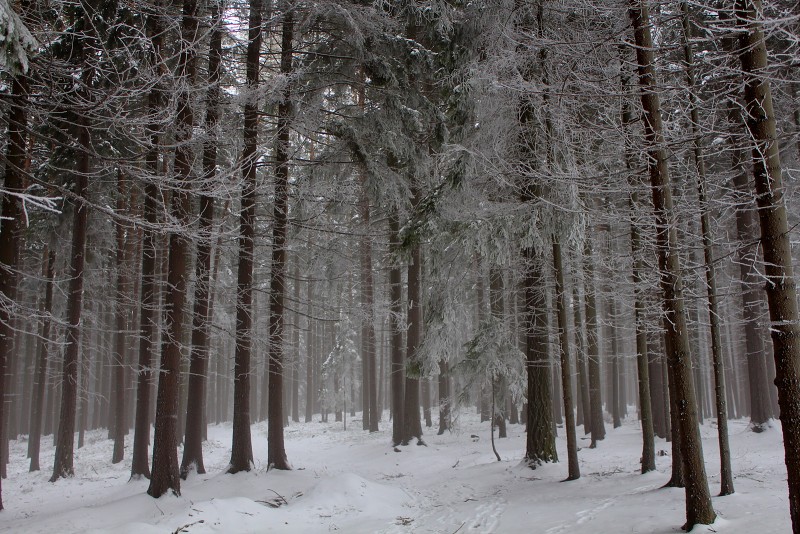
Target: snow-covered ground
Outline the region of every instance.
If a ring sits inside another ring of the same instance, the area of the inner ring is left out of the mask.
[[[281,472],[266,470],[266,424],[253,425],[253,446],[257,467],[249,473],[223,474],[229,458],[230,425],[211,426],[204,450],[207,475],[193,475],[183,483],[181,496],[147,497],[147,480],[128,481],[130,449],[126,443],[126,461],[113,467],[110,463],[112,445],[103,431],[89,432],[86,446],[75,453],[76,476],[49,484],[52,440],[42,439],[42,472],[27,473],[26,441],[12,442],[9,478],[2,482],[5,510],[0,513],[0,532],[61,534],[90,532],[135,533],[309,533],[338,531],[345,533],[455,533],[474,532],[563,534],[594,533],[678,533],[684,520],[684,490],[660,488],[669,477],[670,456],[657,456],[657,473],[638,474],[641,443],[636,418],[617,429],[608,428],[608,435],[597,449],[583,448],[579,453],[582,479],[563,483],[567,473],[564,429],[559,429],[558,446],[563,462],[530,469],[521,464],[525,441],[524,426],[509,426],[509,438],[495,441],[503,461],[497,462],[490,447],[488,422],[481,424],[473,413],[461,412],[456,431],[439,436],[430,428],[424,437],[428,446],[408,446],[395,453],[390,445],[390,423],[384,419],[379,433],[365,434],[357,417],[344,431],[341,423],[299,423],[286,428],[286,449],[294,470]],[[790,532],[785,466],[779,422],[762,435],[747,431],[746,421],[731,421],[730,431],[736,494],[712,500],[719,517],[712,527],[697,527],[693,532],[748,533]],[[718,492],[719,476],[716,429],[711,422],[702,427],[707,470],[713,495]],[[657,439],[657,451],[670,452],[670,444]]]

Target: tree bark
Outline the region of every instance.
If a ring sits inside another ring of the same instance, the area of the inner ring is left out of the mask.
[[[595,448],[598,442],[605,438],[605,423],[603,417],[601,380],[600,375],[600,359],[598,339],[598,326],[594,269],[594,256],[590,240],[586,239],[584,245],[584,258],[586,281],[584,287],[585,295],[588,374],[590,407],[589,412],[591,435],[591,448]]]
[[[734,493],[734,489],[730,458],[730,449],[728,439],[727,415],[722,347],[721,340],[720,311],[719,309],[710,214],[706,190],[706,169],[699,122],[698,98],[695,92],[694,54],[692,48],[692,29],[688,3],[683,1],[681,5],[684,36],[684,58],[686,65],[687,84],[690,102],[690,117],[693,136],[694,157],[697,173],[698,200],[700,209],[701,228],[704,252],[704,259],[710,328],[715,395],[715,400],[721,468],[720,479],[720,495],[728,495]]]
[[[402,282],[401,267],[394,258],[389,273],[390,297],[389,327],[390,331],[391,355],[390,375],[391,383],[391,403],[393,428],[392,437],[393,447],[399,445],[403,442],[404,428],[404,408],[403,404],[405,367],[403,348],[403,334],[399,319],[402,312]],[[400,227],[398,215],[395,211],[389,214],[389,235],[391,252],[396,252],[400,246],[400,239],[399,235]]]
[[[41,316],[41,325],[38,342],[38,357],[35,372],[35,381],[32,402],[28,455],[30,459],[30,472],[40,470],[39,462],[40,446],[41,441],[45,391],[47,383],[49,354],[49,344],[51,325],[51,318],[53,299],[53,283],[55,271],[55,251],[46,244],[43,251],[42,277],[45,284],[45,295],[40,308]]]
[[[544,287],[543,259],[537,256],[532,248],[524,249],[525,269],[523,288],[525,301],[526,367],[528,381],[527,392],[528,401],[527,412],[527,433],[525,461],[532,468],[545,463],[558,461],[555,442],[550,380],[549,335],[547,303]]]
[[[800,329],[787,216],[785,205],[775,119],[770,86],[766,72],[768,59],[762,23],[759,19],[762,9],[760,0],[736,0],[737,22],[741,31],[739,51],[745,85],[744,91],[747,129],[754,143],[752,151],[753,171],[761,232],[761,240],[767,281],[766,290],[770,313],[770,327],[776,371],[775,383],[779,393],[780,418],[782,425],[788,479],[790,512],[794,533],[800,533]]]
[[[560,243],[554,239],[552,244],[553,252],[553,263],[556,280],[556,296],[560,349],[562,388],[562,393],[564,406],[565,426],[567,437],[568,465],[568,480],[575,480],[580,478],[580,470],[578,461],[576,432],[573,408],[571,378],[572,374],[570,362],[568,316],[564,270]]]
[[[13,351],[14,331],[12,326],[14,305],[17,295],[19,251],[22,236],[22,211],[21,200],[15,195],[23,192],[24,188],[23,172],[26,155],[26,143],[28,96],[29,85],[26,74],[20,73],[12,78],[9,116],[8,122],[4,187],[5,192],[2,196],[2,222],[0,222],[0,297],[3,301],[0,307],[0,401],[5,399],[5,378]],[[0,407],[0,431],[7,426],[5,410]],[[3,509],[1,486],[0,487],[0,510]]]
[[[198,224],[199,237],[195,267],[194,307],[192,317],[191,348],[189,370],[188,397],[183,455],[181,465],[181,476],[185,479],[192,469],[199,474],[205,474],[202,445],[205,421],[206,403],[196,401],[206,397],[209,345],[209,333],[211,317],[210,286],[214,217],[214,199],[204,191],[200,198],[200,210]],[[222,48],[222,2],[214,2],[210,7],[211,29],[208,65],[209,71],[205,122],[204,126],[206,137],[203,148],[203,188],[211,188],[216,174],[217,155],[216,132],[221,96],[219,83]]]
[[[197,41],[198,19],[198,8],[196,0],[184,0],[181,28],[181,50],[178,60],[177,73],[183,87],[178,99],[175,140],[175,170],[178,187],[172,192],[170,212],[182,227],[169,235],[169,251],[164,321],[164,333],[161,343],[161,363],[158,387],[153,454],[153,466],[148,494],[156,498],[171,490],[175,495],[180,495],[180,474],[176,447],[180,436],[178,428],[181,362],[181,349],[184,336],[184,318],[186,314],[187,280],[189,276],[190,254],[190,243],[184,232],[191,226],[191,201],[188,190],[192,179],[192,149],[190,145],[194,121],[189,89],[194,83],[196,72],[196,53],[193,48]]]
[[[282,95],[282,99],[278,106],[277,138],[275,148],[275,197],[273,215],[272,265],[270,290],[269,353],[269,387],[268,464],[271,468],[286,470],[290,469],[285,450],[283,424],[284,420],[282,399],[283,393],[283,339],[286,257],[286,240],[288,207],[289,145],[290,124],[292,107],[290,89],[286,87]],[[289,7],[289,2],[285,2],[282,22],[280,72],[287,77],[292,74],[294,21],[292,11]]]
[[[245,103],[244,116],[244,145],[242,156],[243,189],[241,196],[239,249],[238,254],[235,351],[234,364],[234,396],[232,448],[228,474],[252,469],[253,457],[250,427],[251,421],[250,409],[251,397],[250,385],[253,314],[253,276],[257,166],[258,116],[258,102],[256,96],[259,83],[259,61],[262,38],[262,0],[250,0],[247,58],[247,87],[251,94]],[[273,279],[278,276],[274,271],[283,267],[275,265],[273,252]],[[273,431],[272,413],[270,413],[270,437]],[[270,357],[272,353],[273,338],[270,334]],[[269,387],[271,393],[273,386],[271,375]],[[270,411],[272,407],[273,398],[270,392]],[[282,429],[282,417],[277,422]],[[281,224],[276,218],[275,225]],[[276,205],[279,200],[276,193]]]
[[[674,379],[681,440],[681,450],[685,471],[686,507],[686,521],[684,528],[689,531],[695,524],[711,524],[716,516],[711,503],[703,459],[691,373],[691,362],[678,252],[677,234],[672,221],[674,217],[669,172],[663,134],[661,113],[654,62],[654,55],[648,8],[645,0],[631,0],[629,13],[634,29],[641,98],[644,115],[644,125],[654,209],[656,220],[660,275],[664,302],[665,319],[670,345],[667,355]]]
[[[62,477],[70,477],[74,475],[73,463],[74,433],[77,404],[78,355],[79,351],[81,314],[82,310],[84,274],[89,207],[85,201],[88,193],[88,177],[90,166],[91,137],[89,119],[85,113],[79,113],[76,122],[78,149],[75,173],[75,192],[76,198],[74,208],[70,276],[67,304],[67,322],[61,384],[61,404],[53,474],[50,481],[54,482]],[[83,83],[89,84],[91,73],[89,68],[84,67],[82,73]]]

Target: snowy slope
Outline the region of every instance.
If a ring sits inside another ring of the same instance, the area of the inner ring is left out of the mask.
[[[431,429],[424,435],[428,446],[410,445],[395,453],[390,446],[390,422],[383,420],[380,433],[363,433],[359,420],[349,421],[346,432],[340,423],[296,423],[286,429],[286,449],[295,470],[287,472],[267,471],[263,461],[266,456],[266,424],[252,426],[257,469],[249,473],[223,474],[229,458],[230,425],[211,426],[205,449],[206,475],[193,475],[183,483],[181,497],[167,496],[157,500],[146,495],[147,480],[129,481],[128,445],[125,462],[111,467],[112,442],[104,439],[106,431],[89,432],[86,446],[75,453],[76,477],[49,484],[49,470],[28,474],[25,441],[12,442],[9,478],[3,482],[5,511],[0,512],[0,532],[64,534],[73,532],[146,533],[304,533],[323,532],[366,533],[451,533],[475,532],[564,534],[595,533],[678,533],[684,520],[684,490],[660,488],[669,477],[670,457],[657,456],[658,473],[638,474],[641,444],[637,421],[629,419],[622,428],[611,430],[598,448],[579,451],[582,479],[565,483],[566,463],[552,464],[531,470],[521,464],[525,439],[523,426],[509,426],[509,439],[496,440],[503,462],[497,462],[490,448],[488,423],[480,424],[473,413],[461,413],[457,431],[437,437]],[[790,531],[785,468],[779,423],[763,434],[748,433],[745,421],[732,421],[731,426],[732,461],[737,494],[713,499],[719,518],[712,527],[696,527],[695,532],[745,533]],[[718,491],[719,475],[715,428],[709,423],[702,430],[712,495]],[[51,438],[43,439],[42,464],[47,467],[53,453]],[[559,455],[566,460],[564,429],[559,429]],[[670,444],[657,439],[657,450],[670,451]]]

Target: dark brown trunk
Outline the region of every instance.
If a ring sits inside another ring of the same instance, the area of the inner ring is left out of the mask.
[[[576,352],[576,360],[578,379],[578,412],[579,420],[582,415],[582,423],[584,427],[584,434],[587,435],[591,433],[591,415],[589,387],[586,365],[586,346],[584,334],[585,330],[585,326],[581,309],[580,291],[579,289],[580,277],[576,274],[573,285],[573,315],[575,332]],[[580,264],[576,269],[580,269]],[[580,420],[577,424],[581,424]]]
[[[26,144],[28,93],[28,82],[25,74],[19,74],[12,79],[9,116],[8,121],[5,174],[2,199],[2,222],[0,226],[0,292],[5,302],[14,303],[17,295],[19,252],[22,235],[22,208],[20,198],[14,195],[24,192],[23,172],[26,155]],[[5,378],[13,351],[14,337],[12,306],[3,304],[0,308],[0,401],[5,399]],[[6,402],[0,402],[0,434],[7,424],[4,407]],[[1,488],[0,490],[0,510],[3,509]],[[4,459],[0,460],[5,468]]]
[[[654,55],[648,9],[646,0],[631,0],[629,13],[634,29],[646,144],[656,223],[659,265],[665,315],[665,324],[670,343],[667,354],[668,360],[673,372],[681,443],[681,452],[683,457],[686,498],[686,521],[684,528],[688,531],[697,524],[711,524],[716,516],[712,506],[704,465],[691,373],[691,359],[678,253],[677,233],[673,224],[673,209],[669,171],[664,143],[661,113],[654,62]]]
[[[205,422],[206,402],[195,401],[206,397],[210,322],[212,318],[211,313],[210,292],[214,217],[214,199],[204,192],[200,197],[200,209],[198,225],[199,238],[195,266],[194,308],[192,317],[191,346],[189,374],[187,409],[183,455],[181,463],[181,476],[185,479],[192,469],[199,474],[205,474],[202,445]],[[203,148],[203,187],[211,187],[216,174],[217,154],[216,132],[221,95],[219,84],[222,47],[222,6],[214,2],[210,7],[211,29],[208,66],[209,71],[206,110],[204,125],[206,137]]]
[[[120,222],[116,223],[116,279],[115,322],[116,328],[114,350],[112,357],[114,366],[113,375],[114,410],[113,423],[113,432],[114,444],[112,456],[112,465],[121,462],[124,456],[124,440],[127,428],[125,417],[125,365],[124,356],[126,352],[127,341],[128,317],[130,306],[128,302],[130,288],[129,275],[129,267],[126,255],[127,247],[125,242],[133,237],[125,234],[131,232]],[[128,210],[128,190],[122,174],[118,169],[117,214],[126,214]]]
[[[634,312],[636,335],[637,363],[639,410],[642,428],[643,446],[641,461],[641,470],[642,474],[655,470],[655,450],[652,409],[651,404],[647,331],[645,320],[644,290],[642,277],[645,267],[642,257],[641,237],[636,222],[631,223],[631,245],[633,260],[633,282],[635,295]],[[638,194],[632,192],[630,200],[631,212],[635,214],[638,208]]]
[[[399,318],[402,311],[402,278],[401,267],[394,258],[389,273],[390,297],[389,328],[390,332],[391,356],[390,372],[391,390],[391,403],[393,427],[392,442],[395,447],[403,442],[404,414],[404,405],[403,407],[405,366],[403,348],[403,335]],[[397,212],[392,212],[389,216],[390,252],[395,253],[400,246],[400,239],[399,234],[400,226]]]
[[[313,309],[313,273],[310,269],[308,273],[307,292],[307,321],[306,340],[306,390],[305,423],[312,422],[315,395],[314,368],[314,323],[312,319]]]
[[[153,466],[148,494],[156,498],[171,490],[175,495],[180,495],[180,474],[176,448],[180,435],[178,421],[178,408],[180,395],[181,351],[184,340],[187,288],[190,260],[190,244],[188,238],[179,231],[169,234],[169,253],[165,301],[164,330],[161,343],[161,363],[158,386],[153,454]],[[189,91],[194,83],[196,74],[196,53],[193,47],[197,41],[198,11],[196,0],[184,0],[181,28],[181,51],[178,59],[177,74],[183,89],[178,98],[175,140],[175,170],[178,186],[172,193],[170,212],[183,229],[191,226],[191,201],[189,194],[192,177],[192,149],[190,145],[194,121]]]
[[[75,193],[72,243],[67,304],[67,323],[61,383],[61,404],[53,474],[50,480],[54,482],[62,477],[70,477],[74,475],[73,463],[74,433],[77,404],[78,355],[79,351],[81,314],[82,310],[84,273],[89,206],[85,201],[88,191],[88,176],[90,168],[91,135],[87,116],[81,112],[76,120],[78,148],[75,176]],[[91,76],[88,68],[84,68],[82,76],[86,84]]]
[[[537,256],[533,249],[524,249],[525,271],[523,285],[525,308],[525,323],[526,344],[525,348],[527,380],[527,433],[525,461],[532,469],[543,463],[558,461],[555,443],[550,377],[549,336],[548,314],[542,258]]]
[[[273,214],[272,264],[271,271],[269,325],[269,410],[268,433],[268,465],[273,468],[287,471],[290,467],[285,451],[283,424],[284,420],[282,399],[283,393],[283,339],[286,262],[286,250],[288,203],[288,191],[290,135],[290,118],[292,106],[290,87],[285,87],[278,109],[277,136],[275,147],[275,196]],[[280,72],[287,77],[291,75],[293,68],[293,36],[294,28],[293,13],[289,7],[289,2],[284,2],[282,21]]]
[[[159,189],[155,182],[159,174],[158,163],[159,126],[155,122],[148,125],[149,146],[146,156],[147,171],[152,175],[145,182],[143,194],[143,215],[145,223],[142,227],[141,240],[141,273],[139,319],[139,347],[136,389],[136,405],[131,470],[131,478],[150,477],[149,461],[151,386],[153,379],[153,355],[155,351],[157,319],[155,310],[159,303],[156,285],[156,264],[157,246],[153,226],[158,222],[156,205]],[[155,0],[153,7],[153,12],[149,14],[147,32],[153,51],[153,61],[159,71],[164,69],[160,56],[162,41],[161,21],[158,12],[161,1]],[[152,117],[157,114],[162,104],[162,96],[159,87],[153,87],[148,96],[148,112]]]
[[[370,212],[369,199],[367,195],[366,184],[362,182],[362,195],[360,208],[362,223],[364,227],[364,234],[361,238],[361,295],[362,319],[361,331],[362,365],[362,391],[363,429],[374,433],[379,430],[378,424],[379,418],[377,399],[376,355],[375,338],[373,282],[372,263],[372,246],[370,230]],[[360,96],[363,104],[363,92]]]
[[[575,480],[580,478],[580,470],[578,462],[577,443],[572,397],[571,372],[569,343],[570,335],[568,328],[568,314],[564,270],[562,258],[561,245],[553,239],[553,264],[556,281],[556,296],[561,365],[562,393],[564,406],[565,426],[567,437],[568,465],[568,475],[567,480]]]
[[[728,435],[723,356],[721,340],[720,312],[718,302],[710,213],[706,190],[706,169],[699,122],[698,99],[695,93],[695,85],[694,60],[692,46],[692,30],[688,2],[681,2],[682,18],[684,34],[684,58],[686,65],[687,83],[690,101],[690,115],[693,137],[694,155],[697,172],[697,184],[704,254],[704,258],[710,327],[716,410],[721,471],[720,478],[720,495],[728,495],[734,493],[733,479],[731,467]]]
[[[603,440],[605,436],[605,425],[603,417],[601,380],[600,375],[600,359],[598,339],[598,325],[596,301],[596,293],[594,271],[594,255],[590,241],[588,238],[584,244],[584,268],[586,279],[584,290],[586,314],[587,356],[589,398],[590,402],[589,413],[591,436],[591,448],[595,448],[598,441]]]
[[[404,422],[403,443],[407,444],[414,438],[422,443],[422,429],[420,417],[420,381],[417,377],[421,370],[421,363],[417,354],[417,350],[422,338],[422,317],[421,286],[422,282],[421,253],[419,245],[415,245],[411,252],[411,258],[408,268],[407,326],[406,351],[406,364],[410,369],[410,373],[406,376],[404,390]]]
[[[775,118],[768,75],[766,71],[768,59],[762,23],[759,19],[762,9],[760,0],[736,0],[738,26],[741,31],[739,51],[745,85],[745,103],[747,128],[754,145],[752,150],[753,170],[761,231],[761,243],[764,256],[764,273],[767,279],[766,290],[770,313],[770,327],[776,371],[775,383],[778,387],[780,412],[788,479],[790,512],[794,533],[800,533],[800,344],[796,288],[793,275],[790,235],[785,204]]]
[[[42,275],[45,285],[45,294],[40,310],[42,319],[38,342],[38,355],[35,373],[35,381],[32,402],[28,455],[30,459],[30,472],[40,470],[39,461],[40,447],[42,431],[42,418],[44,406],[44,396],[47,383],[49,354],[49,344],[51,325],[51,316],[53,300],[53,283],[55,272],[55,251],[46,245],[43,251],[43,264]]]
[[[250,385],[253,316],[253,279],[257,166],[258,118],[258,101],[254,96],[246,100],[244,112],[244,125],[242,161],[243,190],[241,195],[240,226],[237,279],[235,356],[234,361],[234,393],[232,450],[228,474],[252,469],[253,457],[250,427],[251,421],[250,409],[251,397]],[[262,0],[250,0],[247,58],[247,88],[255,94],[259,83],[259,58],[262,40]],[[271,440],[274,424],[279,425],[282,433],[282,414],[275,422],[270,412],[269,431]],[[274,384],[270,375],[270,411],[273,403],[272,391]],[[270,356],[272,355],[274,339],[270,330]],[[273,283],[276,276],[276,266],[273,252]],[[270,325],[274,311],[270,309]],[[276,232],[280,221],[276,218]],[[281,404],[280,395],[276,403]],[[280,200],[276,197],[276,207]]]

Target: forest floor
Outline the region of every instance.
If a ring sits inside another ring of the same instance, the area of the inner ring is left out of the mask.
[[[129,533],[311,533],[336,531],[346,533],[524,533],[529,534],[678,533],[684,520],[684,490],[661,487],[670,475],[670,443],[657,441],[657,472],[639,475],[641,439],[635,415],[617,430],[607,426],[607,438],[595,449],[588,449],[588,440],[580,439],[581,480],[561,483],[567,473],[564,430],[558,429],[558,454],[564,461],[530,470],[521,463],[525,446],[524,426],[509,425],[509,438],[495,440],[502,460],[498,463],[491,449],[488,423],[480,423],[475,413],[462,412],[452,433],[436,436],[435,428],[425,431],[426,446],[410,445],[395,453],[390,444],[391,425],[384,416],[380,433],[365,434],[358,418],[342,423],[295,423],[286,428],[286,447],[293,471],[266,471],[266,423],[252,425],[255,469],[249,473],[223,474],[230,456],[231,424],[210,425],[204,450],[207,475],[192,475],[182,485],[181,496],[147,497],[148,480],[129,481],[130,443],[126,442],[126,460],[111,466],[112,443],[103,431],[89,432],[84,447],[75,452],[75,478],[48,483],[53,447],[50,438],[42,439],[42,472],[28,473],[25,440],[11,442],[9,478],[3,481],[4,511],[0,512],[0,532],[61,534],[90,532]],[[730,432],[736,494],[712,499],[719,517],[713,526],[696,527],[693,532],[741,533],[790,531],[786,478],[779,422],[760,435],[748,431],[746,420],[731,421]],[[719,492],[719,475],[716,427],[712,419],[701,427],[711,494]]]

